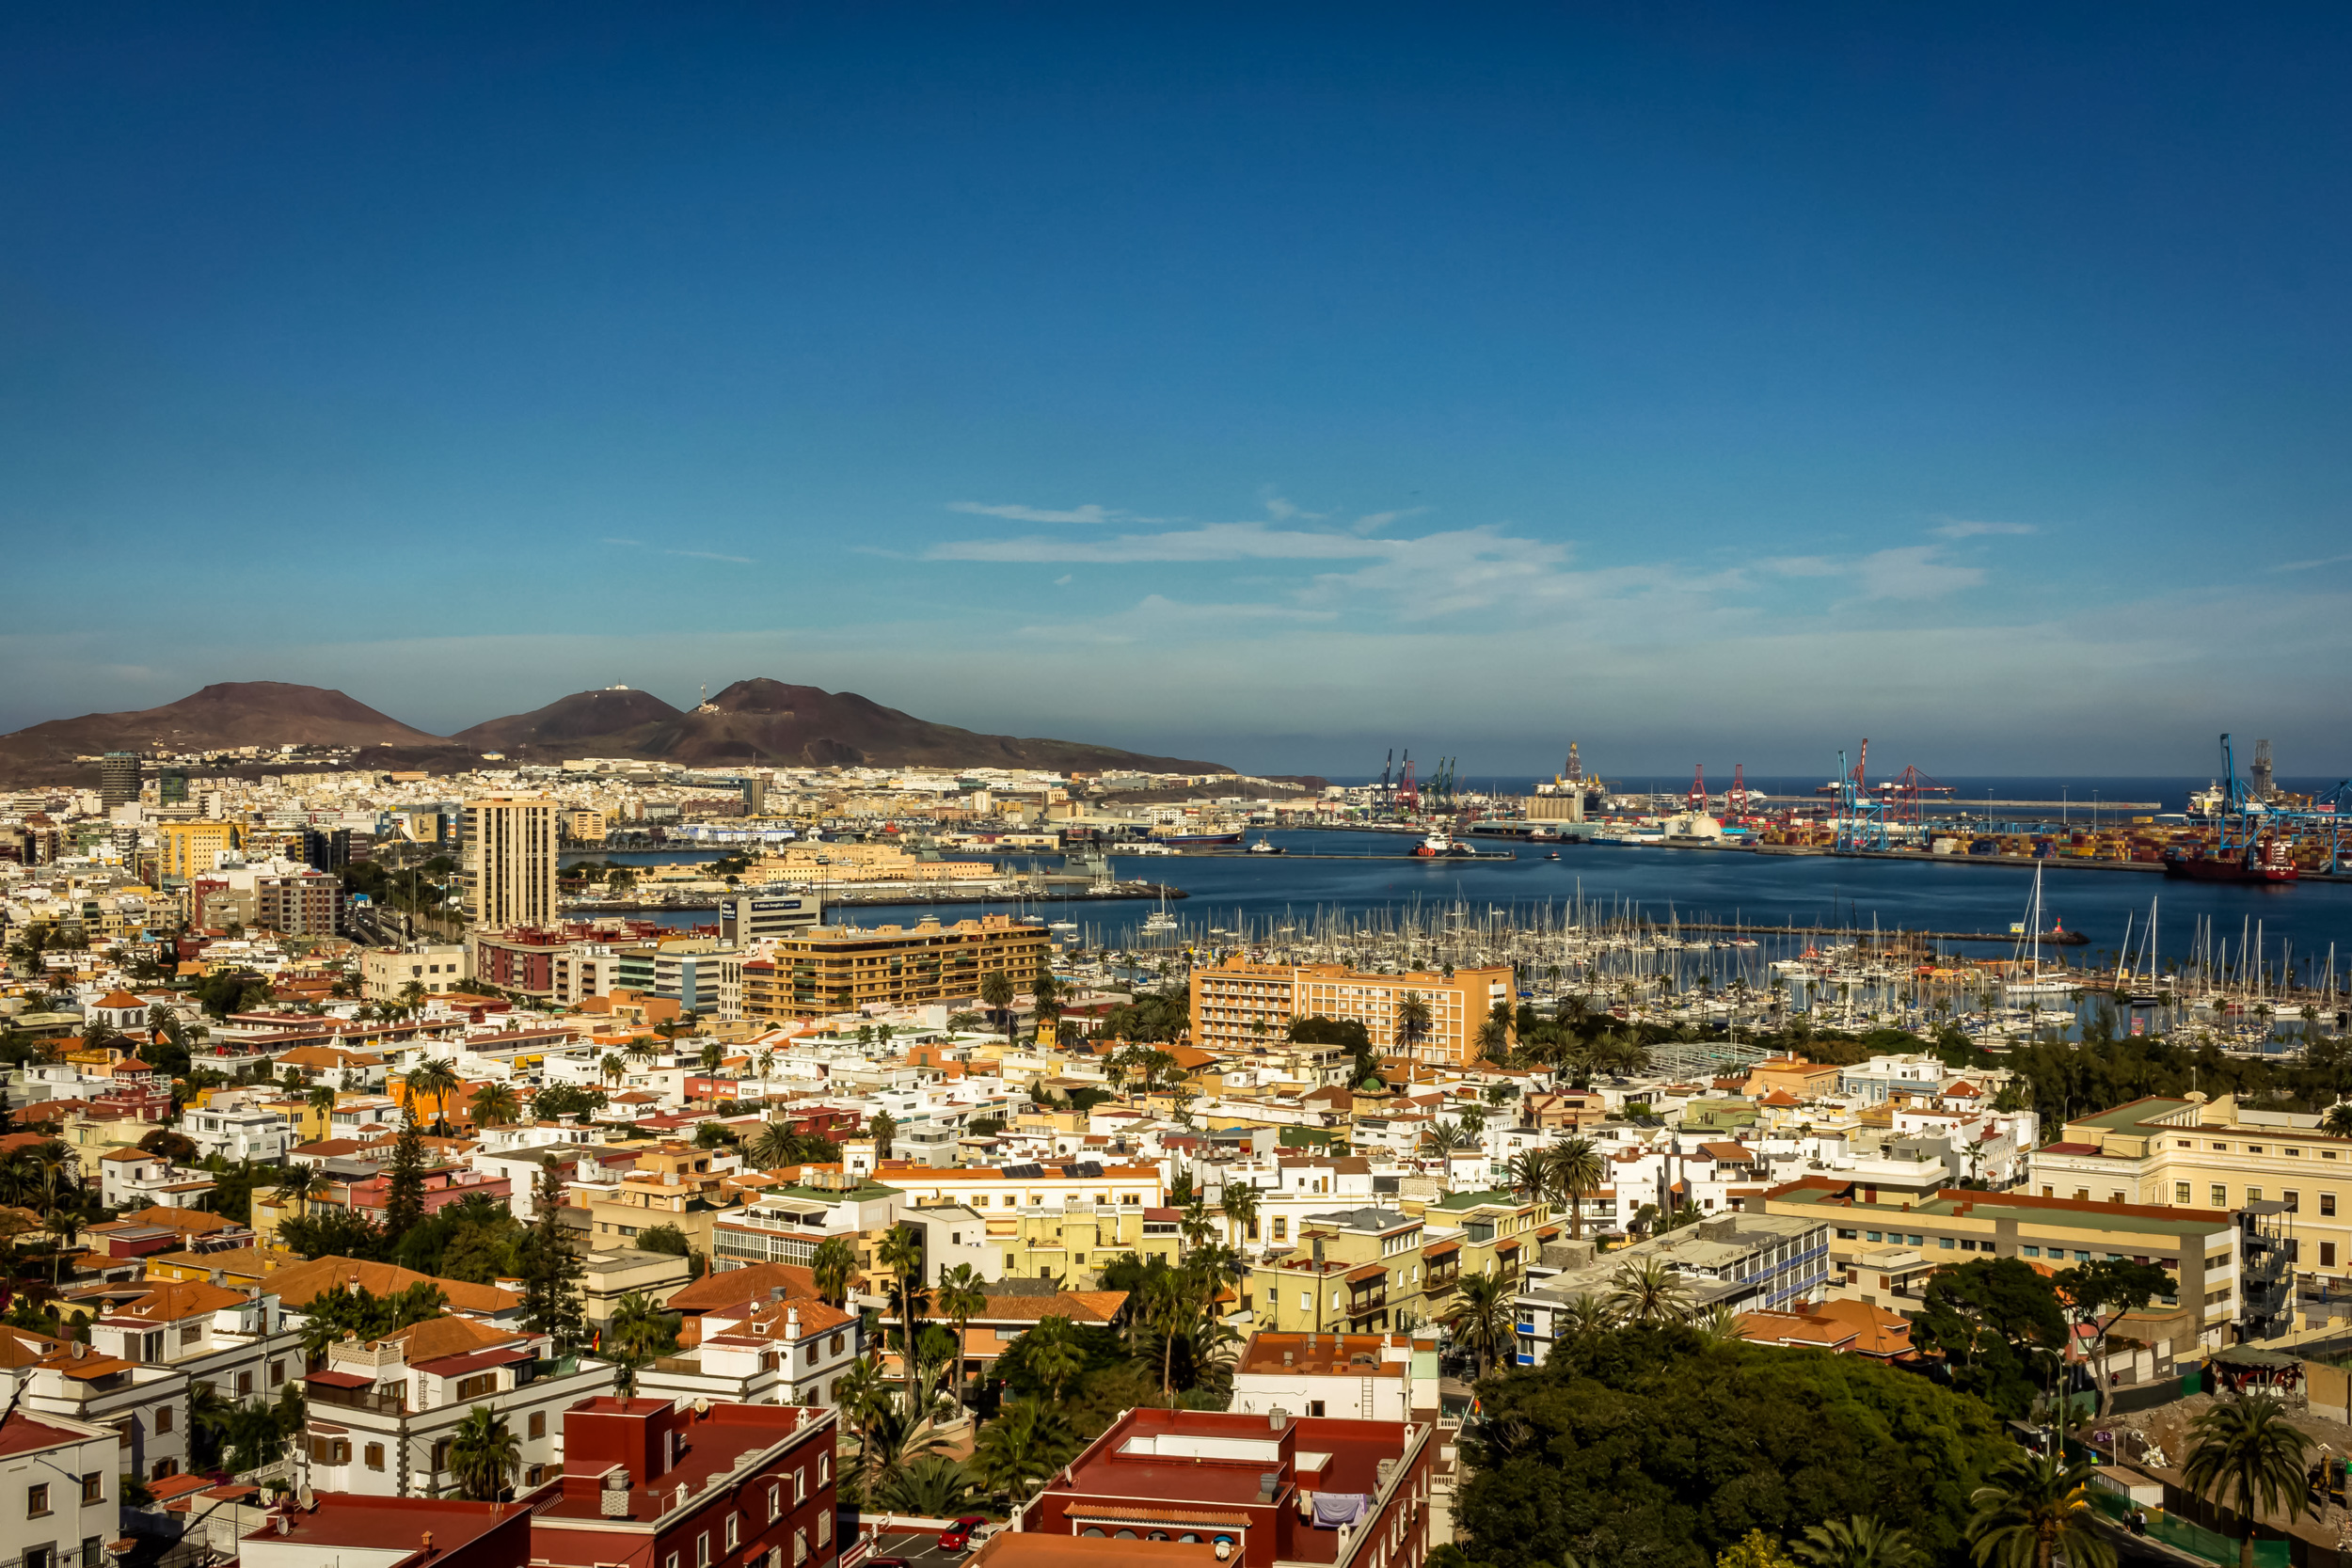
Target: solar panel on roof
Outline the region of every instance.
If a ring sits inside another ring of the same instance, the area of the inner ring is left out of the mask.
[[[1041,1179],[1044,1173],[1042,1164],[1026,1164],[1004,1167],[1003,1174],[1007,1179],[1021,1180],[1032,1180]]]
[[[1079,1179],[1100,1179],[1104,1173],[1104,1168],[1100,1162],[1089,1161],[1069,1167],[1070,1172]]]

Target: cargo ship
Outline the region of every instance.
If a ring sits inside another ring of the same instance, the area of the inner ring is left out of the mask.
[[[2238,883],[2287,883],[2298,880],[2298,869],[2288,855],[2285,844],[2266,837],[2249,847],[2240,857],[2224,858],[2168,852],[2164,858],[2167,876],[2206,881]]]
[[[1434,832],[1427,835],[1412,853],[1417,858],[1476,858],[1476,849],[1455,841],[1447,833]]]
[[[1227,833],[1173,833],[1154,836],[1152,842],[1174,846],[1204,846],[1239,844],[1245,836],[1241,831]]]

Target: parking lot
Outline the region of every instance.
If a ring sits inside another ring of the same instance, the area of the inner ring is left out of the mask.
[[[941,1550],[937,1545],[938,1532],[885,1529],[876,1537],[873,1555],[878,1558],[901,1558],[913,1568],[953,1568],[969,1558],[969,1553],[959,1554]]]

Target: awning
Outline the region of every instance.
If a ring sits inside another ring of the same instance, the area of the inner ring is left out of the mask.
[[[326,1370],[307,1373],[304,1381],[326,1386],[354,1389],[373,1387],[375,1380],[371,1376]]]

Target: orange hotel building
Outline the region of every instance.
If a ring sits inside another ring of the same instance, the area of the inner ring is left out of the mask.
[[[1495,1006],[1514,1003],[1513,975],[1508,966],[1456,970],[1450,977],[1435,972],[1380,974],[1353,972],[1342,965],[1254,965],[1235,956],[1216,968],[1196,970],[1191,976],[1191,1017],[1195,1040],[1202,1049],[1241,1051],[1285,1038],[1292,1021],[1315,1016],[1363,1022],[1375,1046],[1386,1054],[1408,1054],[1415,1061],[1465,1067],[1477,1057],[1477,1033]],[[1397,1016],[1406,992],[1418,993],[1430,1006],[1430,1032],[1406,1053],[1397,1045]]]

